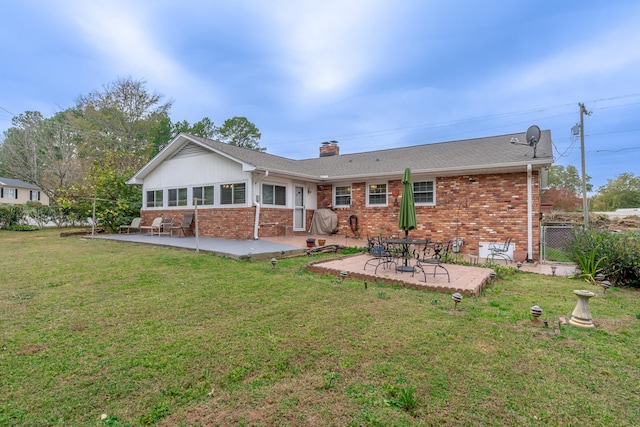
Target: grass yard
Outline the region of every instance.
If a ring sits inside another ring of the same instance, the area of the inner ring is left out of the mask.
[[[60,238],[58,229],[34,232],[0,232],[0,425],[35,426],[59,425],[76,426],[202,425],[247,426],[636,426],[640,423],[640,291],[612,288],[602,297],[602,290],[579,280],[516,272],[488,287],[480,297],[466,297],[455,311],[450,295],[370,284],[307,273],[303,268],[308,258],[280,260],[274,270],[269,262],[236,261],[180,250],[73,237]],[[591,330],[558,325],[557,318],[570,316],[576,302],[573,289],[589,289],[599,294],[589,302],[597,328]],[[531,322],[528,308],[540,304],[551,327]]]

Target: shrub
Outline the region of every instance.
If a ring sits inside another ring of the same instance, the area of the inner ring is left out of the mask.
[[[7,230],[14,231],[34,231],[39,230],[39,227],[35,225],[19,224],[15,224],[7,227]]]
[[[637,287],[640,287],[640,234],[633,232],[614,233],[600,230],[585,230],[576,232],[576,236],[569,246],[572,261],[576,262],[583,271],[583,276],[592,281],[596,273],[602,273],[615,283]]]
[[[25,212],[24,211],[24,207],[21,205],[0,205],[0,228],[8,228],[9,226],[16,225],[24,221]]]

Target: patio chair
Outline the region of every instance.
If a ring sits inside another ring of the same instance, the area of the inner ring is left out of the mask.
[[[170,236],[172,225],[173,227],[173,218],[168,217],[163,219],[159,230],[158,235],[163,234],[169,234]]]
[[[444,261],[447,261],[449,253],[452,243],[451,239],[445,243],[436,242],[426,246],[420,251],[415,251],[416,263],[416,267],[425,273],[425,283],[426,281],[426,274],[424,269],[429,266],[434,266],[433,278],[438,274],[446,274],[449,282],[450,282],[450,276],[448,270],[444,265]],[[439,268],[445,271],[438,273]]]
[[[170,232],[171,230],[171,238],[173,235],[173,231],[176,230],[176,234],[182,232],[182,235],[186,237],[186,231],[191,229],[192,221],[193,223],[194,213],[192,212],[186,212],[184,215],[183,220],[181,224],[177,226],[172,226]]]
[[[493,262],[496,256],[503,259],[506,263],[513,262],[513,260],[509,254],[508,254],[512,238],[508,237],[504,243],[490,243],[488,248],[490,253],[489,256],[491,258],[491,262]]]
[[[163,219],[161,218],[163,217],[157,217],[152,221],[151,225],[144,226],[140,226],[140,228],[141,234],[143,230],[148,230],[148,234],[154,234],[154,232],[160,233],[161,228]]]
[[[393,254],[389,252],[388,248],[384,244],[377,243],[371,248],[370,254],[373,257],[366,261],[363,269],[366,270],[367,265],[375,265],[375,269],[374,274],[377,274],[377,270],[380,265],[383,265],[383,269],[390,267],[391,264],[397,264],[393,259]]]
[[[136,232],[140,232],[140,228],[141,218],[138,217],[133,219],[130,225],[121,225],[119,228],[119,234],[123,234],[126,230],[127,235],[128,234],[132,231]]]

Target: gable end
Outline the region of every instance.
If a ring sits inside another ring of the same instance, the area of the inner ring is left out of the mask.
[[[209,154],[211,153],[211,151],[199,145],[189,142],[183,147],[170,157],[170,159],[181,158]]]

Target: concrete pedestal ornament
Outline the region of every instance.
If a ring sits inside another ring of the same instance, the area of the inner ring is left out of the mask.
[[[576,326],[588,328],[594,328],[592,320],[592,316],[589,309],[589,299],[595,296],[595,293],[589,291],[583,290],[574,290],[574,294],[578,297],[578,300],[575,309],[573,310],[571,319],[569,320],[569,324]]]

